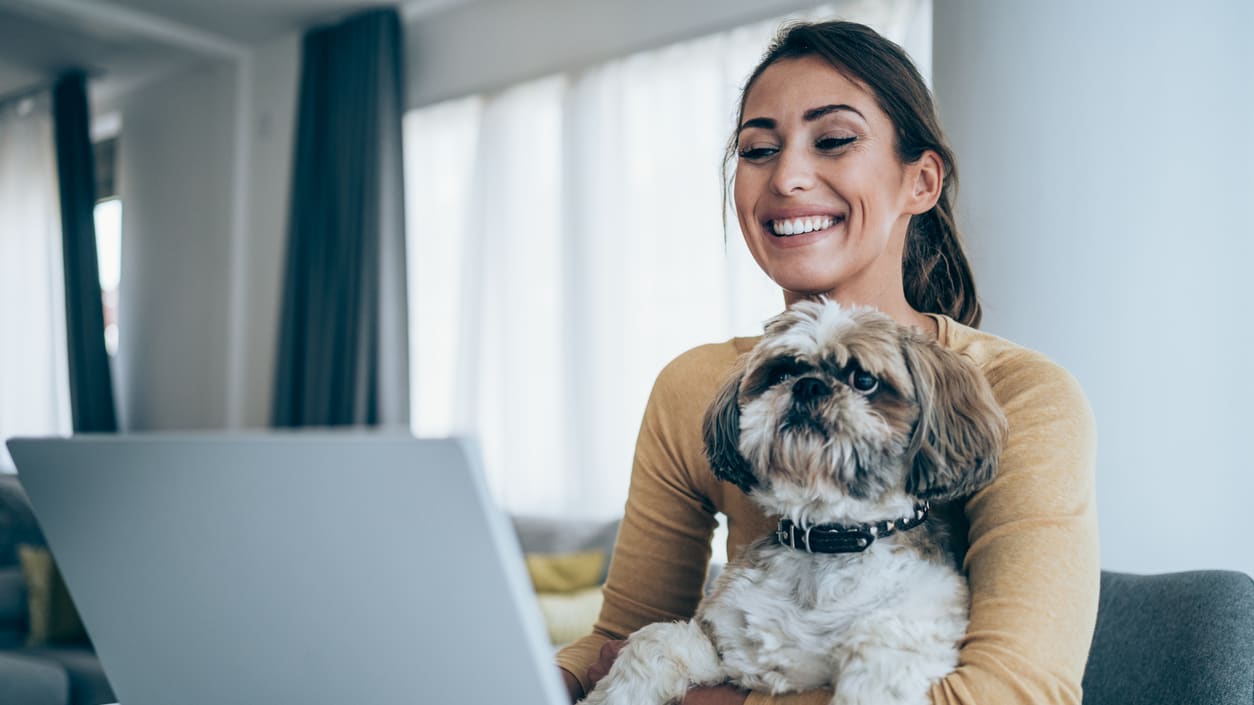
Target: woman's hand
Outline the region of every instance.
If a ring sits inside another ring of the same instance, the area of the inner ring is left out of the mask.
[[[606,676],[622,648],[626,644],[626,640],[611,640],[604,643],[600,650],[598,658],[588,669],[587,676],[593,687],[602,678]]]
[[[572,704],[578,702],[585,694],[580,683],[574,676],[564,669],[559,669],[562,678],[569,695]]]

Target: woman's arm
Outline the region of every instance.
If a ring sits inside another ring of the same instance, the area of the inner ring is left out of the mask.
[[[932,689],[933,701],[943,704],[1004,703],[1081,703],[1081,683],[1095,625],[1100,581],[1100,564],[1095,491],[1096,429],[1090,407],[1076,380],[1061,368],[1025,350],[1020,356],[988,370],[989,379],[1010,423],[1010,433],[995,483],[969,500],[966,510],[971,526],[966,565],[972,592],[971,622],[961,651],[959,669]]]

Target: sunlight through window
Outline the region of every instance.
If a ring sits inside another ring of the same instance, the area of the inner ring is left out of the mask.
[[[120,275],[122,204],[119,198],[114,197],[97,203],[94,210],[94,215],[99,272],[99,279],[102,295],[104,318],[104,333],[107,352],[111,356],[116,355],[118,344],[118,331],[117,316]]]

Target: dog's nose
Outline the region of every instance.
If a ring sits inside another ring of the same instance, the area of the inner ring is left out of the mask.
[[[822,381],[813,377],[804,377],[795,383],[792,390],[794,401],[801,404],[810,404],[829,395],[832,390]]]

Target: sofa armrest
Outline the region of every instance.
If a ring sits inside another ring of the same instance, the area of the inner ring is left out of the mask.
[[[55,664],[46,662],[39,659],[11,653],[0,653],[0,702],[9,703],[21,703],[25,705],[65,705],[69,700],[70,690],[68,677],[64,670]]]

